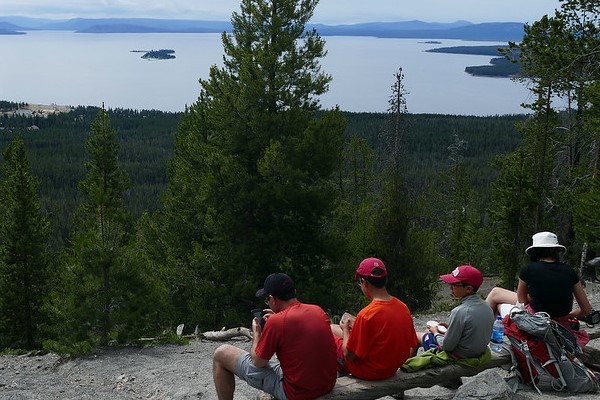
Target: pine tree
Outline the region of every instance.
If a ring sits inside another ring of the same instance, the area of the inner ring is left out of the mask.
[[[516,289],[517,273],[524,260],[523,250],[530,240],[536,207],[538,203],[538,194],[534,188],[534,179],[530,166],[530,160],[524,147],[519,147],[515,152],[498,158],[496,163],[502,171],[492,188],[492,204],[490,208],[490,226],[493,232],[493,254],[496,261],[495,266],[500,274],[502,286],[512,290]]]
[[[481,268],[481,255],[475,250],[477,246],[477,237],[481,235],[480,230],[480,221],[475,205],[473,189],[468,181],[468,177],[463,159],[463,153],[467,147],[467,142],[455,135],[454,141],[449,148],[451,164],[447,176],[445,187],[447,191],[446,226],[448,253],[446,270],[452,269],[459,265],[470,264]]]
[[[382,134],[382,145],[379,151],[381,177],[373,191],[381,193],[381,197],[374,211],[374,220],[371,243],[373,254],[365,254],[379,257],[385,262],[389,272],[389,291],[402,298],[412,310],[429,308],[432,297],[433,282],[437,281],[436,267],[431,268],[434,263],[432,248],[428,246],[430,237],[414,223],[417,208],[406,182],[405,170],[406,150],[409,142],[406,97],[408,93],[403,86],[404,75],[401,68],[394,75],[394,83],[392,84],[386,125]],[[415,287],[420,287],[419,291],[410,290]],[[425,264],[429,268],[422,268]]]
[[[47,317],[44,308],[48,293],[48,282],[50,271],[49,249],[47,244],[49,239],[49,221],[42,209],[38,193],[39,182],[32,174],[24,141],[18,136],[3,152],[4,162],[1,169],[2,177],[0,184],[0,202],[2,209],[0,216],[0,349],[7,347],[32,349],[39,346],[42,338],[40,334],[41,326],[47,323]]]
[[[400,287],[399,281],[408,277],[403,270],[405,257],[405,247],[407,240],[412,204],[405,181],[405,158],[407,142],[407,117],[408,111],[406,101],[407,92],[404,87],[404,75],[401,67],[394,75],[394,81],[391,87],[391,94],[388,100],[389,104],[386,123],[381,133],[382,145],[379,151],[381,178],[379,182],[382,197],[377,211],[375,239],[377,243],[378,255],[388,266],[391,282]]]
[[[123,257],[131,232],[131,219],[124,205],[123,192],[128,188],[128,177],[119,165],[118,158],[119,141],[106,110],[102,108],[91,126],[92,133],[87,140],[86,147],[88,159],[85,164],[87,173],[80,185],[86,200],[81,206],[78,214],[80,222],[72,237],[71,244],[65,257],[66,268],[64,272],[65,288],[63,298],[66,302],[66,317],[73,323],[74,340],[97,340],[101,343],[106,343],[113,328],[113,312],[120,307],[119,300],[123,297],[127,282],[122,275],[128,276],[124,271]]]
[[[344,164],[339,173],[339,189],[342,199],[339,204],[336,214],[337,228],[346,239],[349,252],[349,260],[355,262],[366,254],[372,252],[369,240],[373,235],[372,231],[375,220],[373,211],[378,201],[371,194],[375,183],[374,169],[374,152],[365,139],[358,136],[352,136],[346,144],[344,155]],[[355,268],[352,264],[348,272],[350,275]]]
[[[165,213],[175,219],[173,205],[180,203],[177,192],[189,193],[188,202],[180,212],[187,216],[185,243],[193,251],[183,255],[174,254],[173,268],[180,268],[180,275],[194,277],[186,283],[212,291],[224,288],[227,295],[219,299],[220,309],[242,311],[251,305],[256,288],[269,273],[282,270],[294,277],[305,296],[331,304],[336,298],[326,295],[331,289],[326,283],[335,275],[334,261],[338,256],[338,243],[331,234],[329,220],[338,200],[332,175],[340,165],[345,121],[337,111],[317,115],[319,108],[318,96],[326,91],[331,77],[320,71],[319,59],[325,55],[324,42],[314,30],[305,30],[318,1],[258,1],[242,0],[240,12],[232,14],[233,33],[222,36],[225,56],[222,67],[212,66],[208,80],[202,80],[202,97],[192,106],[179,130],[170,180]],[[181,146],[189,139],[196,153],[190,154]],[[191,317],[198,311],[189,309]]]

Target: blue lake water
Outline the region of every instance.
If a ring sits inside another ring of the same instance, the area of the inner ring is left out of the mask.
[[[0,35],[0,51],[2,55],[0,66],[0,99],[4,100],[34,103],[68,105],[91,105],[100,106],[103,102],[107,108],[157,109],[167,111],[181,111],[196,100],[200,88],[198,80],[207,77],[211,65],[222,63],[222,46],[219,34],[78,34],[71,32],[42,31],[18,35]],[[328,54],[321,62],[323,71],[333,76],[330,91],[321,97],[322,107],[329,108],[339,105],[343,111],[386,112],[395,72],[402,66],[405,75],[404,86],[408,92],[407,103],[409,112],[467,115],[501,115],[527,112],[519,104],[532,100],[529,91],[522,85],[505,78],[472,77],[464,72],[466,66],[488,64],[490,56],[457,55],[425,52],[429,48],[465,45],[503,45],[498,42],[473,42],[443,39],[441,44],[426,43],[428,39],[387,39],[367,37],[324,37]],[[131,50],[147,50],[174,49],[176,59],[147,61]]]

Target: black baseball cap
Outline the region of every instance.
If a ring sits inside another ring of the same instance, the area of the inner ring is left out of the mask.
[[[264,287],[260,289],[256,292],[256,297],[264,297],[270,295],[285,300],[295,297],[295,286],[293,281],[287,274],[281,273],[272,273],[264,280]]]

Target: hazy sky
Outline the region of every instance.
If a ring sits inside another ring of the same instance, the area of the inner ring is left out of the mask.
[[[353,23],[371,21],[400,21],[417,19],[428,22],[452,22],[458,20],[465,20],[476,23],[483,22],[532,22],[547,14],[551,15],[560,4],[560,0],[320,0],[311,23]],[[182,19],[204,19],[229,20],[232,12],[239,10],[240,0],[0,0],[0,15],[9,16],[24,16],[44,18],[65,18],[132,17]]]

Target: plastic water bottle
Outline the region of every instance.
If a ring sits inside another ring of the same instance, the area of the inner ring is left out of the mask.
[[[497,353],[501,352],[504,336],[504,326],[502,322],[502,317],[498,316],[494,322],[493,326],[491,342],[490,343],[490,348],[493,352],[497,352]]]

